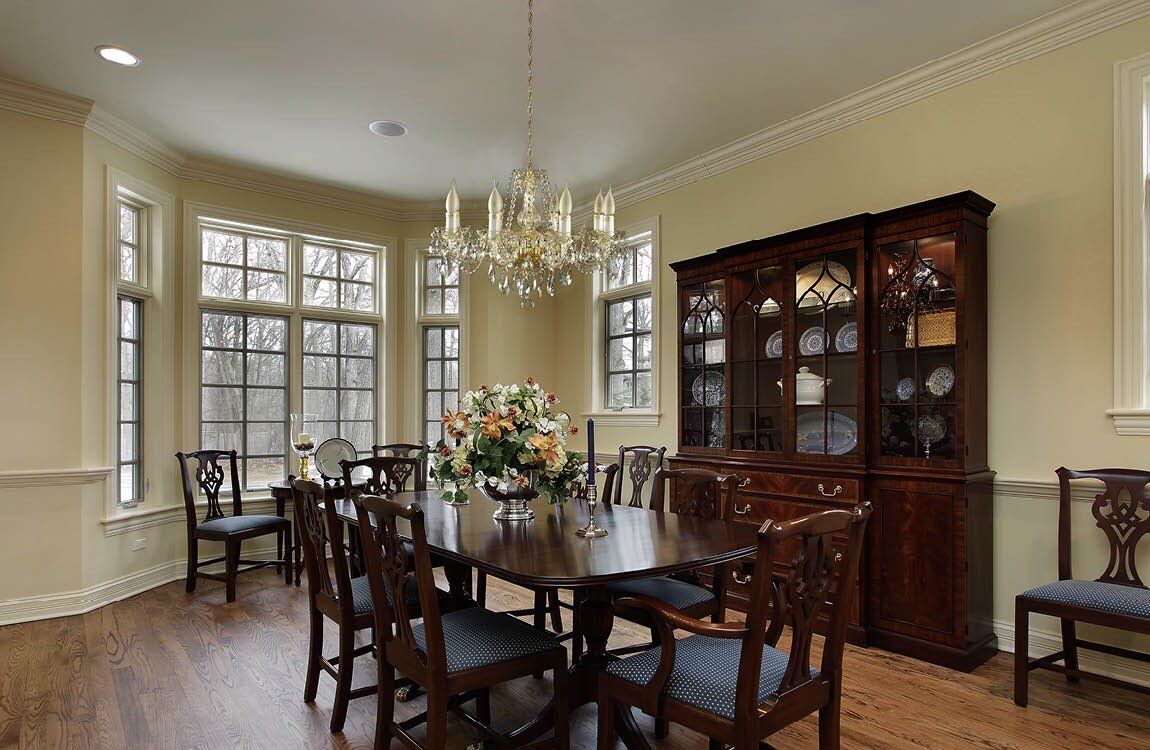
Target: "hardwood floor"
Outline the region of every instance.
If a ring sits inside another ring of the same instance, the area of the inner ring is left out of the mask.
[[[317,701],[312,707],[301,702],[306,638],[305,590],[284,586],[270,570],[240,578],[237,603],[224,604],[224,585],[203,581],[197,594],[187,596],[178,582],[82,616],[0,628],[0,748],[102,749],[369,748],[374,724],[374,699],[353,700],[344,734],[331,736],[327,729],[334,682],[323,676]],[[1002,653],[970,676],[876,650],[848,647],[844,665],[843,747],[847,749],[954,749],[1096,748],[1100,750],[1150,750],[1150,715],[1142,695],[1090,683],[1073,685],[1051,672],[1033,675],[1030,708],[1018,709],[1011,701],[1010,656]],[[527,718],[545,701],[550,689],[528,677],[497,690],[492,702],[497,727],[508,728]],[[816,723],[810,718],[771,738],[778,750],[810,750],[817,747]],[[572,716],[573,748],[587,750],[595,747],[595,709],[584,706]],[[490,581],[489,606],[502,609],[529,604],[523,591]],[[654,747],[679,749],[707,747],[703,737],[674,726],[669,737]],[[476,735],[454,719],[449,746],[463,748]],[[645,634],[618,622],[614,644],[640,640]],[[373,681],[374,666],[369,656],[358,661],[357,685]],[[397,707],[401,716],[421,711],[421,698]],[[649,732],[653,722],[640,716],[640,725]]]

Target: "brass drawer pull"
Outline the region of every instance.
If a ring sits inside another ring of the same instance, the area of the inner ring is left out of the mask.
[[[732,571],[732,577],[735,582],[741,585],[746,585],[750,583],[752,579],[752,575],[747,573],[744,577],[740,577],[737,571]]]
[[[843,485],[836,485],[832,491],[828,493],[825,489],[824,484],[820,483],[818,487],[819,492],[825,497],[835,497],[844,491]]]
[[[735,514],[740,515],[744,515],[748,514],[751,509],[751,504],[749,503],[743,508],[741,510],[737,504],[734,505],[734,510]]]

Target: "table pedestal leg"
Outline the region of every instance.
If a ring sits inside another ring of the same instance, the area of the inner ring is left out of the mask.
[[[449,587],[449,593],[453,600],[461,604],[472,601],[472,568],[456,562],[444,561],[444,571]]]
[[[610,597],[604,589],[597,587],[586,592],[581,599],[577,591],[575,600],[580,602],[575,611],[574,628],[577,633],[581,633],[586,644],[586,651],[572,666],[569,672],[569,710],[598,701],[598,678],[606,665],[617,658],[607,653],[607,644],[614,620],[614,610]],[[506,735],[515,743],[527,743],[541,736],[554,726],[553,705],[550,701],[535,719]],[[629,706],[620,710],[616,723],[619,736],[629,750],[649,750],[649,746],[635,722]]]

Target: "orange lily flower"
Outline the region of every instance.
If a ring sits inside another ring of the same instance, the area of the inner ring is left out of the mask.
[[[556,435],[552,433],[543,434],[537,433],[529,438],[528,442],[538,451],[540,461],[544,463],[553,463],[558,462],[559,458],[558,449],[559,447]]]
[[[481,421],[483,425],[482,430],[482,435],[495,439],[499,439],[504,430],[509,431],[514,430],[514,425],[510,419],[497,412],[494,412],[482,417]]]

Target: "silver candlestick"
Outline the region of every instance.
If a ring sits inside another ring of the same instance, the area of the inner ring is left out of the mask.
[[[585,538],[598,538],[606,536],[609,532],[605,529],[595,525],[595,512],[597,505],[597,490],[594,480],[594,474],[588,482],[586,498],[589,514],[589,519],[587,525],[575,531],[576,535]]]

